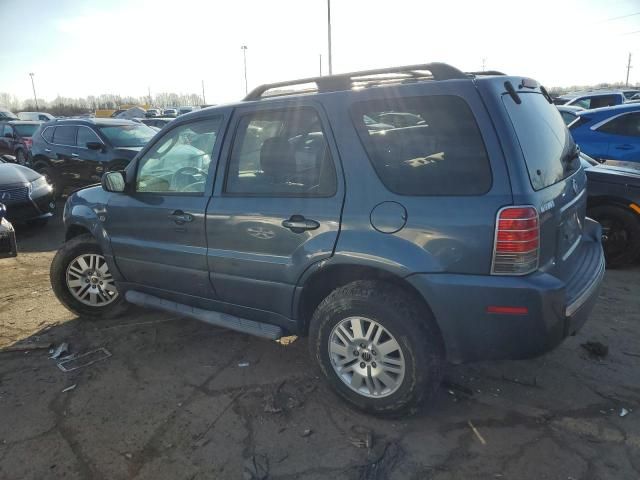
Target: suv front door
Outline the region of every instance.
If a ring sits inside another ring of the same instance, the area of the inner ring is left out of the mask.
[[[183,303],[192,303],[194,297],[210,299],[215,297],[209,278],[205,229],[205,212],[210,198],[215,170],[218,146],[217,137],[223,126],[223,116],[219,116],[177,125],[156,140],[126,173],[136,178],[127,179],[128,193],[111,195],[108,203],[105,227],[109,233],[115,263],[127,282],[137,289],[161,296],[177,294]]]
[[[298,279],[311,264],[331,256],[338,237],[344,193],[342,171],[323,110],[310,104],[297,103],[294,108],[278,108],[263,105],[236,109],[232,122],[234,133],[232,142],[227,142],[222,157],[226,166],[225,171],[217,175],[214,196],[207,210],[207,231],[209,263],[212,282],[220,299],[229,303],[275,313],[290,319],[293,293]]]

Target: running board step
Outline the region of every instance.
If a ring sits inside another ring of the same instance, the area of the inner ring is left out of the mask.
[[[143,307],[154,308],[196,319],[215,326],[226,328],[248,334],[273,340],[277,340],[283,336],[283,332],[281,328],[275,325],[268,324],[238,317],[228,314],[194,307],[164,299],[133,290],[128,290],[125,295],[125,299],[131,303]]]

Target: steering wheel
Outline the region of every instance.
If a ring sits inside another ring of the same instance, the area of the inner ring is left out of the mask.
[[[196,178],[199,176],[206,178],[207,172],[203,170],[196,167],[187,166],[181,168],[174,173],[171,180],[171,184],[174,191],[184,191],[184,189],[197,182],[193,181],[198,179]]]

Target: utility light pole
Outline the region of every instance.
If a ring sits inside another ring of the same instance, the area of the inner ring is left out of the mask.
[[[331,0],[327,0],[327,10],[328,18],[327,16],[328,34],[328,67],[329,75],[332,75],[332,49],[331,26]]]
[[[322,54],[319,54],[319,76],[322,76]]]
[[[628,55],[628,60],[626,78],[626,87],[630,86],[629,85],[629,74],[631,67],[632,69],[631,60],[632,55],[630,52]]]
[[[33,91],[36,108],[36,110],[40,110],[39,109],[37,98],[34,81],[34,78],[33,78],[35,74],[32,72],[28,74],[31,78],[31,80]]]
[[[486,69],[486,57],[483,57],[482,60],[482,71],[484,72]]]
[[[247,70],[247,63],[246,56],[247,46],[242,44],[241,48],[243,52],[244,66],[244,70],[245,90],[245,95],[248,94]]]
[[[202,80],[202,91],[203,105],[206,105],[205,92],[204,84],[204,80]]]

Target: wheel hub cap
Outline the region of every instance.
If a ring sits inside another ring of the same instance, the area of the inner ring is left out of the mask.
[[[66,272],[66,280],[67,286],[72,296],[82,303],[89,306],[96,307],[102,307],[111,303],[117,298],[118,294],[113,278],[109,271],[107,264],[103,256],[98,254],[84,254],[75,258],[69,265]]]
[[[329,355],[333,369],[340,379],[352,390],[363,396],[375,398],[385,397],[392,394],[401,386],[405,371],[405,360],[400,345],[394,337],[382,325],[375,321],[364,317],[349,317],[339,322],[333,329],[329,337],[328,347]]]

